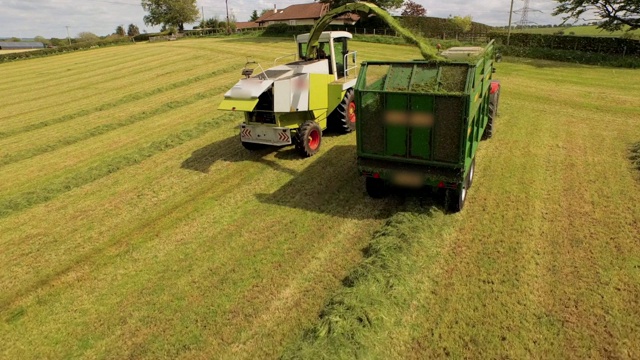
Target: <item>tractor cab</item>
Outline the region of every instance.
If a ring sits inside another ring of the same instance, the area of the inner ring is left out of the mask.
[[[349,70],[355,69],[357,62],[356,52],[350,52],[348,48],[348,40],[352,38],[352,34],[345,31],[326,31],[321,34],[318,40],[318,48],[315,54],[311,58],[306,53],[307,45],[309,41],[310,33],[297,36],[296,40],[298,47],[298,56],[300,60],[307,61],[317,61],[328,60],[328,73],[334,75],[336,80],[343,79],[349,76]]]

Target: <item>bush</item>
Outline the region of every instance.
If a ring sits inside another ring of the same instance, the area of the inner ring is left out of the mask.
[[[631,68],[640,68],[640,58],[631,56],[624,57],[617,55],[594,53],[572,50],[561,50],[535,47],[503,46],[498,46],[498,50],[505,56],[510,56],[549,60],[574,63],[579,64]]]
[[[511,35],[510,45],[518,47],[527,47],[542,48],[558,50],[571,50],[592,53],[612,54],[632,56],[640,56],[640,41],[634,39],[599,37],[573,36],[564,36],[540,34],[516,33]],[[499,43],[506,43],[507,34],[504,32],[493,32],[488,35]]]

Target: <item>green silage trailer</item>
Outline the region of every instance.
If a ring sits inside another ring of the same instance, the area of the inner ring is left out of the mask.
[[[431,187],[444,192],[445,207],[448,212],[458,212],[463,208],[467,195],[467,191],[472,185],[475,167],[475,156],[481,140],[490,138],[493,134],[498,108],[500,84],[493,80],[495,53],[494,44],[490,43],[486,48],[476,47],[452,48],[441,54],[448,60],[440,61],[370,61],[363,63],[355,88],[355,101],[356,105],[358,170],[366,179],[366,189],[371,197],[381,197],[385,195],[389,186],[416,187]]]

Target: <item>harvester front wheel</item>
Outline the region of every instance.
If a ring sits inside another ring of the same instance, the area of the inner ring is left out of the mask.
[[[355,131],[356,127],[356,107],[354,91],[353,89],[348,89],[341,103],[337,107],[329,116],[329,125],[332,130],[344,133]]]
[[[322,130],[318,123],[311,121],[307,121],[301,125],[297,132],[296,143],[296,147],[301,154],[305,157],[310,157],[314,155],[319,151],[322,141]]]
[[[373,198],[382,198],[386,195],[387,189],[384,179],[375,178],[371,177],[366,177],[366,190],[368,195]]]

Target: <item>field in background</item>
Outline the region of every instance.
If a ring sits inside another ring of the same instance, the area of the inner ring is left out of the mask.
[[[611,32],[600,29],[593,25],[586,26],[559,27],[553,28],[536,28],[518,29],[514,29],[513,32],[518,33],[550,34],[555,34],[560,31],[563,31],[564,35],[568,35],[572,32],[577,36],[585,36],[608,37],[620,37],[626,33],[626,29]],[[630,32],[636,35],[640,35],[640,30],[635,30]]]
[[[21,49],[17,50],[0,50],[0,55],[15,53],[29,52],[31,51],[42,50],[40,49]]]
[[[480,149],[476,179],[464,213],[447,217],[436,207],[415,205],[416,199],[401,196],[377,202],[366,197],[362,180],[355,171],[355,135],[325,137],[318,156],[301,160],[292,148],[249,154],[239,144],[236,127],[241,115],[216,111],[225,91],[240,77],[240,70],[249,55],[268,67],[276,56],[293,52],[291,42],[266,39],[204,39],[108,48],[0,65],[4,80],[0,85],[0,263],[0,353],[4,358],[135,357],[273,358],[285,354],[387,357],[481,356],[486,357],[639,357],[640,291],[640,181],[629,160],[631,144],[640,141],[637,71],[509,59],[497,68],[503,87],[497,135]],[[376,230],[398,226],[417,245],[397,261],[405,265],[391,294],[380,288],[344,288],[342,281],[359,263]],[[313,341],[302,334],[319,326],[318,315],[335,294],[346,298],[359,296],[372,325],[346,340],[340,334]],[[420,54],[412,47],[354,42],[360,59],[416,59]],[[385,220],[400,213],[408,216],[400,225]]]

